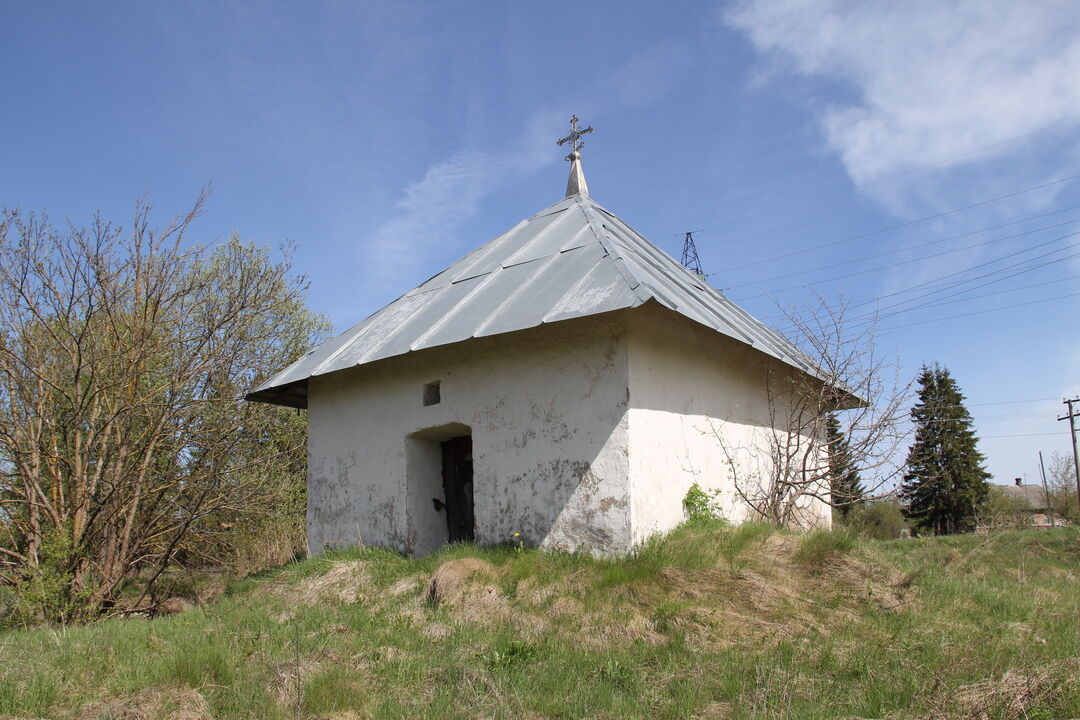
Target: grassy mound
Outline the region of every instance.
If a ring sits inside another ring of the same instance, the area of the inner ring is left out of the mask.
[[[459,718],[1051,718],[1080,716],[1080,591],[1080,529],[870,543],[841,531],[796,535],[753,524],[731,529],[697,521],[643,547],[633,558],[614,560],[504,548],[452,547],[420,561],[381,551],[339,553],[312,559],[233,585],[218,602],[168,617],[105,621],[89,627],[8,632],[0,636],[0,717],[97,718]]]

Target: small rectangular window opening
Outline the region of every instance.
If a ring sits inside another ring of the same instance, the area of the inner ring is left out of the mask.
[[[439,404],[441,399],[440,394],[440,381],[435,381],[424,385],[423,390],[423,406],[429,406]]]

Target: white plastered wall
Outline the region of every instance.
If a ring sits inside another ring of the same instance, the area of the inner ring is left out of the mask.
[[[708,492],[719,491],[717,499],[723,516],[736,524],[747,519],[750,509],[737,493],[735,473],[745,493],[756,478],[767,472],[771,459],[767,433],[773,432],[767,386],[770,372],[787,372],[786,367],[742,343],[712,331],[651,303],[628,315],[627,326],[630,395],[628,415],[633,539],[638,544],[653,534],[670,530],[686,519],[682,501],[694,482]],[[808,496],[800,501],[806,524],[830,526],[831,516],[829,505]]]
[[[517,531],[529,545],[601,552],[626,552],[631,546],[626,410],[627,392],[627,352],[623,313],[614,313],[421,351],[309,380],[309,422],[308,538],[311,551],[361,542],[421,555],[437,548],[445,538],[445,516],[435,510],[431,494],[441,491],[439,441],[468,431],[472,436],[476,540],[480,543],[509,542]],[[424,383],[440,382],[441,403],[424,407],[422,400]]]

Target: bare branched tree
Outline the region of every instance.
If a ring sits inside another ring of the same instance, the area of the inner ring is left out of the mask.
[[[273,263],[268,251],[235,238],[214,247],[190,244],[185,236],[206,201],[202,195],[192,209],[160,230],[150,229],[148,204],[140,203],[128,233],[98,218],[88,227],[54,228],[46,216],[6,210],[0,218],[0,582],[37,593],[42,618],[63,620],[89,616],[114,603],[123,580],[142,571],[151,603],[154,583],[172,562],[211,558],[223,545],[221,531],[240,519],[266,511],[287,477],[293,484],[304,474],[303,425],[283,409],[240,402],[243,392],[257,383],[262,370],[282,367],[305,352],[326,325],[303,304],[304,280],[289,277],[288,259]]]
[[[750,507],[753,515],[778,524],[802,526],[814,524],[821,518],[811,507],[816,502],[833,507],[883,495],[903,463],[899,450],[908,437],[907,408],[910,397],[910,383],[901,383],[898,364],[881,355],[876,344],[876,323],[872,320],[848,320],[846,303],[831,304],[818,297],[814,304],[798,311],[786,310],[786,333],[805,356],[793,360],[807,369],[799,372],[789,365],[771,360],[767,368],[768,427],[759,427],[749,436],[725,432],[724,423],[714,424],[713,431],[726,453],[737,496]],[[830,460],[839,438],[846,441],[846,456],[862,475],[865,491],[861,498],[833,497],[830,491],[832,467]],[[844,431],[840,436],[826,431],[830,413],[839,419]]]
[[[1078,505],[1076,472],[1072,457],[1068,453],[1054,452],[1050,457],[1047,465],[1048,497],[1051,512],[1070,523],[1080,523],[1080,503]]]

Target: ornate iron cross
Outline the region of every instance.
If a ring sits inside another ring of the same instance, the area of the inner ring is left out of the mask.
[[[571,152],[564,158],[567,160],[572,160],[574,155],[585,147],[585,143],[580,140],[581,136],[593,132],[593,128],[590,126],[582,130],[578,130],[578,125],[579,119],[575,114],[570,120],[571,131],[569,135],[557,141],[557,145],[562,146],[569,142],[571,146]]]

